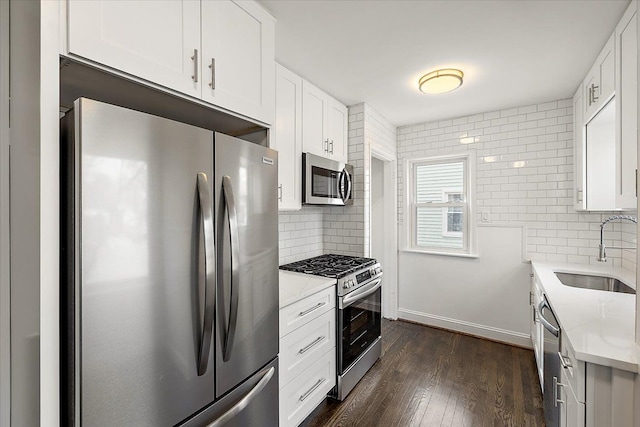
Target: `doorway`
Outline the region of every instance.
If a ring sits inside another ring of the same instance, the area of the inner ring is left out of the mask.
[[[370,170],[370,256],[377,259],[380,263],[383,269],[382,313],[384,318],[397,319],[398,304],[397,285],[397,186],[397,174],[396,161],[385,154],[371,149]]]

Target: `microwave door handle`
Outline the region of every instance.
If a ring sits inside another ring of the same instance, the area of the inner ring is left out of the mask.
[[[197,190],[203,233],[205,282],[204,293],[204,309],[202,333],[198,358],[198,364],[197,368],[198,376],[204,375],[207,370],[212,336],[214,309],[215,299],[213,286],[215,281],[215,261],[214,254],[215,250],[212,205],[207,177],[206,173],[197,173]]]
[[[339,303],[339,308],[342,309],[351,305],[358,300],[363,298],[373,293],[378,290],[381,286],[381,279],[377,279],[369,284],[343,297]]]
[[[344,171],[341,171],[337,182],[337,188],[338,194],[341,200],[344,202],[345,200],[344,194],[342,188],[343,190],[344,182]]]
[[[237,214],[233,189],[230,176],[223,176],[222,187],[228,219],[230,240],[231,258],[230,307],[228,326],[224,339],[223,352],[223,362],[229,361],[234,342],[238,314],[239,270],[239,243]],[[223,286],[223,280],[219,280],[219,286]],[[219,298],[221,304],[224,304],[223,298]]]
[[[348,185],[347,186],[347,193],[344,199],[345,202],[352,197],[352,180],[351,175],[345,168],[344,173]]]

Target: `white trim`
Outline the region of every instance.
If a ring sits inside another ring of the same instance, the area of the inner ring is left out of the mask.
[[[442,252],[430,250],[423,250],[411,248],[404,248],[399,251],[410,253],[416,253],[428,255],[449,256],[465,258],[479,258],[479,254],[474,253],[454,252]]]
[[[9,69],[10,65],[9,46],[9,1],[0,1],[0,92],[2,96],[0,100],[0,426],[10,426],[11,410],[11,367],[10,352],[11,344],[10,315],[10,224],[9,220],[10,208],[9,179],[9,150],[10,146],[9,133]]]
[[[429,326],[437,327],[502,342],[527,348],[532,348],[532,342],[529,334],[512,331],[485,325],[478,324],[420,312],[412,310],[399,308],[399,319],[407,320],[423,324]]]

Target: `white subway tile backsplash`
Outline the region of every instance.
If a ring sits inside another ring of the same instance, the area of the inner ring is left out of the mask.
[[[468,150],[476,150],[476,205],[489,214],[490,223],[510,223],[527,225],[528,235],[527,251],[530,259],[552,262],[595,263],[601,223],[612,212],[580,213],[574,212],[571,192],[573,188],[573,121],[572,99],[567,99],[456,118],[447,121],[429,122],[398,128],[398,164],[403,164],[407,159],[440,155]],[[616,246],[636,246],[636,228],[630,223],[607,228],[604,242]],[[612,264],[635,271],[635,250],[612,250],[607,252]],[[400,227],[404,227],[404,168],[398,168],[399,181],[398,204]],[[473,143],[461,146],[458,135],[451,133],[449,123],[479,138]],[[424,130],[419,138],[410,132],[419,128]]]

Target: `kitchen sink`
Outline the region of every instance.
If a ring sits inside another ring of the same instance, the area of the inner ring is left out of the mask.
[[[636,293],[634,289],[617,279],[604,276],[587,275],[567,273],[555,273],[561,283],[567,286],[589,289],[632,294]]]

